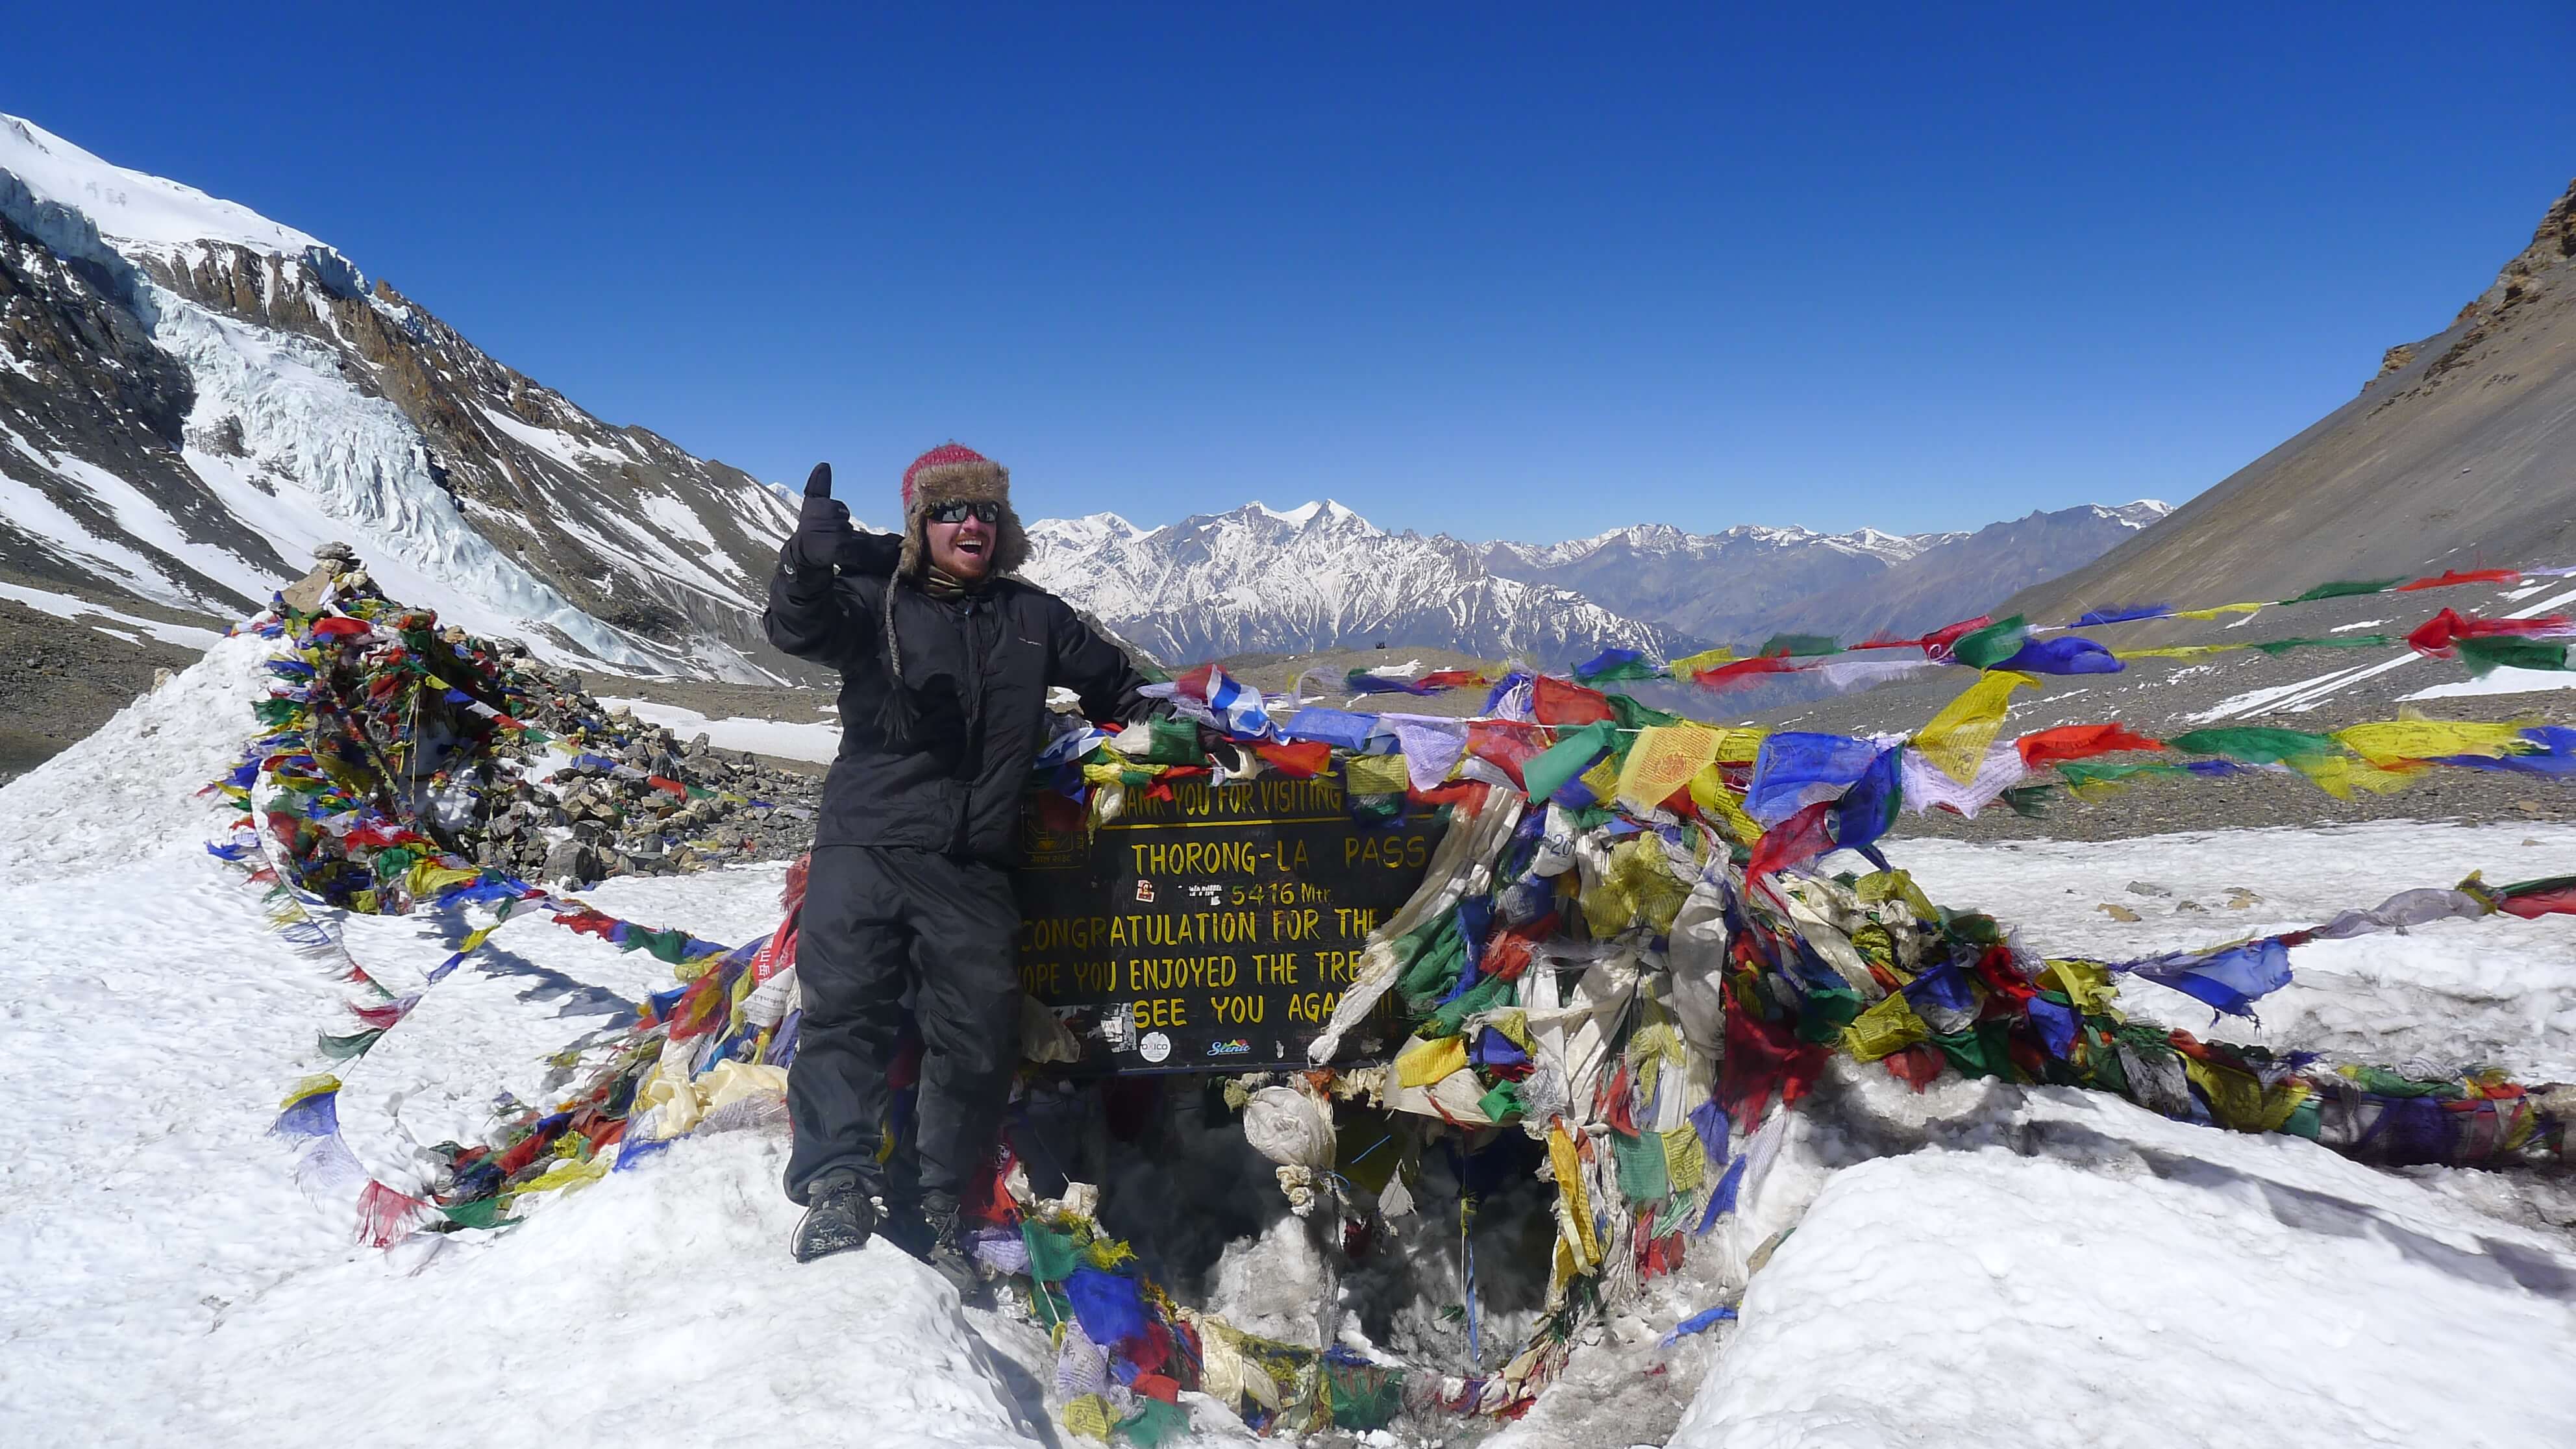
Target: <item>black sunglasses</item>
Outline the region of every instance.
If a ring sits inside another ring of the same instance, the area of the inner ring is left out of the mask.
[[[997,524],[1001,514],[1001,505],[988,501],[957,501],[939,505],[928,513],[929,521],[942,524],[954,524],[962,522],[970,515],[987,524]]]

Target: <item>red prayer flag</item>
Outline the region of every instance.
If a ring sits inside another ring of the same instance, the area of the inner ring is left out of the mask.
[[[1755,1124],[1776,1086],[1784,1108],[1800,1099],[1823,1072],[1826,1060],[1825,1046],[1799,1042],[1788,1024],[1768,1025],[1739,1007],[1730,995],[1725,1002],[1724,1047],[1717,1093],[1721,1107],[1738,1123]]]
[[[1715,691],[1757,683],[1760,676],[1795,671],[1802,667],[1798,662],[1785,656],[1770,655],[1737,661],[1696,673],[1693,677],[1695,683]]]
[[[1752,849],[1746,877],[1748,881],[1815,858],[1834,848],[1826,823],[1838,800],[1816,800],[1765,832]]]
[[[2416,652],[2438,658],[2451,658],[2454,654],[2457,640],[2466,638],[2513,636],[2528,637],[2559,634],[2567,630],[2570,622],[2567,616],[2491,620],[2462,615],[2446,607],[2408,635],[2407,642]]]
[[[1480,808],[1482,800],[1492,787],[1482,780],[1457,780],[1444,783],[1427,790],[1408,788],[1407,796],[1410,803],[1420,808],[1434,808],[1446,805],[1472,805]]]
[[[2116,723],[2064,726],[2025,734],[2014,742],[2026,767],[2035,770],[2064,761],[2086,758],[2107,753],[2136,750],[2163,750],[2163,742],[2130,732],[2122,724]]]
[[[1573,683],[1547,676],[1539,676],[1533,682],[1533,714],[1540,723],[1557,726],[1580,725],[1615,719],[1615,715],[1605,695]]]
[[[1936,660],[1949,659],[1952,646],[1962,637],[1990,625],[1994,622],[1989,615],[1981,615],[1974,618],[1947,625],[1924,636],[1921,641],[1927,657]]]
[[[1310,778],[1327,770],[1331,762],[1331,747],[1323,741],[1304,741],[1292,743],[1261,742],[1253,745],[1254,752],[1283,777],[1294,779]]]
[[[1919,1043],[1893,1053],[1884,1059],[1884,1065],[1891,1075],[1908,1084],[1917,1093],[1923,1092],[1939,1077],[1946,1063],[1943,1055],[1936,1048]]]
[[[1437,689],[1463,687],[1489,687],[1493,681],[1480,671],[1467,669],[1448,669],[1434,671],[1422,676],[1415,682],[1419,685]]]
[[[2576,915],[2576,883],[2542,892],[2504,899],[2497,904],[2500,911],[2524,919],[2535,919],[2543,915],[2558,914]]]
[[[2518,569],[2489,569],[2465,572],[2449,570],[2437,577],[2419,578],[2399,586],[2391,592],[2403,592],[2476,583],[2516,583],[2522,576]]]
[[[1469,725],[1467,753],[1499,767],[1517,787],[1523,785],[1522,764],[1545,749],[1535,726],[1517,722],[1495,721],[1475,721]]]
[[[1139,1373],[1128,1386],[1137,1394],[1176,1405],[1180,1387],[1175,1380],[1158,1373]]]

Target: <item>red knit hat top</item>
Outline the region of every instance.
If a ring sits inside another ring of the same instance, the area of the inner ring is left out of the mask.
[[[904,510],[909,514],[913,503],[916,476],[924,470],[964,463],[989,463],[989,459],[971,449],[952,441],[933,448],[920,455],[906,469],[902,477],[901,497]]]

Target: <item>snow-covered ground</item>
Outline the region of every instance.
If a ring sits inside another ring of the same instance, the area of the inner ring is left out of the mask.
[[[1029,1329],[959,1307],[928,1273],[886,1246],[801,1268],[786,1258],[781,1137],[753,1130],[693,1140],[546,1207],[518,1231],[420,1240],[388,1255],[352,1245],[347,1201],[308,1202],[267,1128],[289,1083],[322,1068],[314,1036],[349,1030],[344,987],[266,928],[258,895],[199,846],[223,821],[188,794],[225,765],[248,726],[258,642],[231,639],[85,742],[0,792],[0,914],[14,929],[0,1035],[0,1444],[429,1445],[497,1430],[561,1445],[736,1437],[764,1444],[989,1445],[1055,1442],[1041,1403],[1044,1347]],[[1670,1357],[1676,1370],[1712,1360],[1674,1445],[1714,1446],[2344,1443],[2527,1446],[2576,1443],[2576,1408],[2559,1381],[2576,1347],[2576,1253],[2563,1226],[2576,1199],[2499,1173],[2363,1169],[2304,1142],[2180,1126],[2101,1095],[1947,1081],[1919,1098],[1874,1069],[1845,1068],[1791,1121],[1709,1252],[1752,1272],[1740,1322]],[[2576,828],[2381,825],[2334,832],[2244,830],[2103,845],[1896,843],[1936,899],[1995,911],[2035,946],[2118,958],[2313,921],[2408,886],[2553,874],[2576,858]],[[414,1144],[481,1132],[497,1096],[546,1093],[550,1054],[617,1020],[665,969],[539,919],[512,922],[346,1076],[341,1120],[363,1161],[400,1184]],[[2386,1061],[2493,1062],[2536,1076],[2576,1077],[2562,1024],[2576,1005],[2576,921],[2446,923],[2295,952],[2299,983],[2266,1003],[2263,1040]],[[778,868],[611,882],[590,897],[612,914],[738,942],[775,920]],[[1676,1398],[1621,1357],[1585,1355],[1510,1443],[1628,1444],[1644,1397]],[[344,922],[348,948],[396,992],[413,991],[478,918],[435,914]],[[2137,983],[2133,1008],[2199,1030],[2207,1012]]]
[[[637,699],[600,696],[602,706],[628,709],[639,719],[670,729],[684,740],[703,732],[716,749],[749,751],[775,757],[828,764],[836,757],[840,744],[840,728],[836,722],[784,721],[738,716],[714,719],[694,710]]]

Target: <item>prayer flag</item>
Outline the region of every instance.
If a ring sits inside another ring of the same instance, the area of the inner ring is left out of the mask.
[[[2011,691],[2037,682],[2031,675],[1996,669],[1962,692],[1915,735],[1914,744],[1943,772],[1964,785],[1973,780],[2008,711]]]

